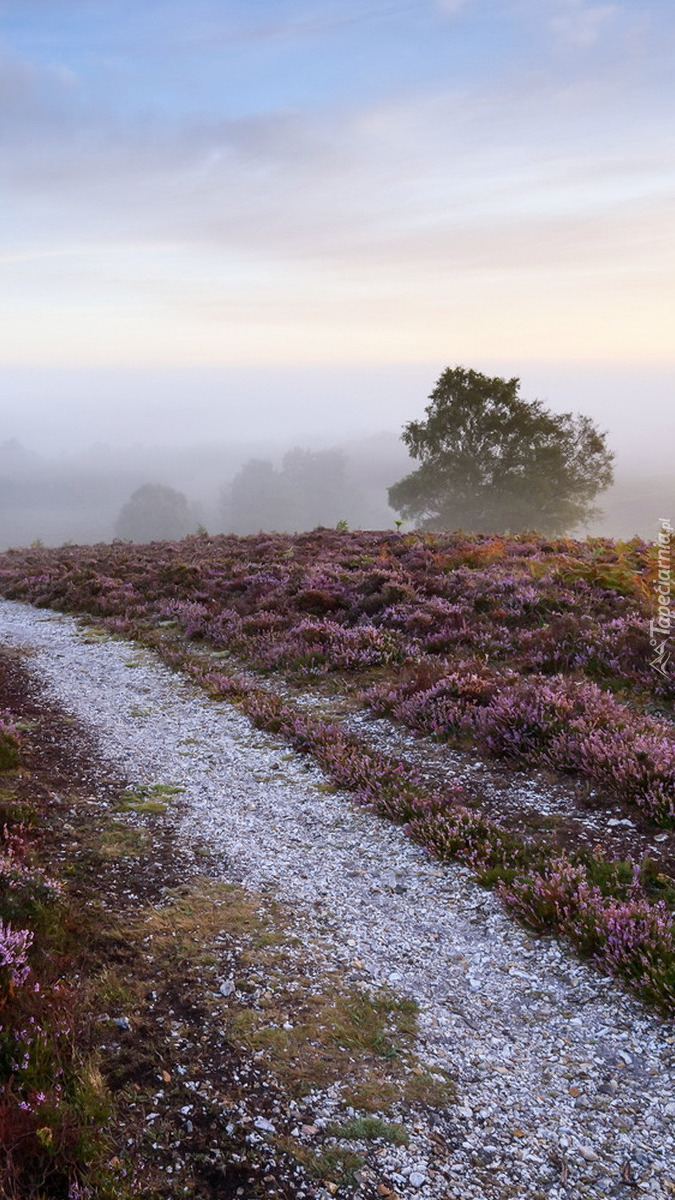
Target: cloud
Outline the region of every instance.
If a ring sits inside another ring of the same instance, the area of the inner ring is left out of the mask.
[[[44,112],[45,101],[49,101],[55,95],[72,92],[77,87],[77,80],[74,73],[61,65],[39,65],[4,54],[0,48],[0,98],[5,124],[15,113],[26,112],[39,104]]]
[[[467,229],[504,229],[508,245],[517,226],[525,239],[527,222],[552,230],[557,220],[570,229],[620,205],[630,212],[668,186],[664,136],[654,123],[646,132],[639,106],[628,90],[618,103],[614,88],[600,78],[571,89],[539,74],[488,91],[460,88],[407,95],[352,111],[349,107],[320,112],[275,111],[233,118],[204,115],[167,121],[160,113],[130,123],[109,110],[85,108],[63,82],[24,64],[15,64],[4,76],[11,96],[11,116],[0,139],[0,174],[15,212],[14,229],[33,242],[84,242],[163,241],[240,256],[323,262],[350,256],[364,261],[385,252],[408,262],[429,243],[447,247]],[[545,254],[545,238],[539,238],[539,253]]]
[[[599,54],[554,54],[540,42],[551,20],[575,19],[577,33],[609,6],[570,0],[538,0],[536,52],[487,75],[446,67],[409,85],[394,74],[374,99],[317,91],[317,101],[285,106],[262,88],[243,109],[232,92],[216,93],[197,111],[180,88],[165,93],[152,82],[143,92],[124,68],[98,92],[53,66],[6,56],[0,62],[0,88],[5,116],[0,132],[0,173],[7,213],[0,244],[5,296],[13,295],[3,339],[11,352],[29,353],[34,329],[51,354],[59,354],[66,325],[91,356],[109,347],[112,329],[133,353],[178,354],[183,336],[194,354],[255,352],[259,341],[278,356],[312,353],[319,357],[343,337],[351,353],[436,351],[450,326],[505,346],[517,319],[509,297],[520,297],[522,326],[545,338],[546,313],[569,338],[589,345],[597,312],[625,309],[637,283],[652,345],[667,340],[656,320],[671,263],[673,174],[669,169],[670,104],[656,103],[652,87],[658,63]],[[337,4],[285,8],[290,22],[339,18]],[[463,24],[449,30],[436,11],[435,30],[443,28],[454,53]],[[561,326],[556,297],[572,306]],[[621,313],[621,336],[631,337],[628,311]],[[350,67],[343,47],[330,68]],[[363,4],[361,14],[385,11],[384,5]],[[573,51],[572,28],[557,35]]]
[[[601,4],[589,3],[585,0],[564,0],[562,7],[550,20],[550,28],[558,40],[563,44],[581,49],[589,48],[597,42],[619,14],[618,5],[611,3]]]

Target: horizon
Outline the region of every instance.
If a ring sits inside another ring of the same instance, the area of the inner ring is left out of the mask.
[[[253,8],[239,0],[132,4],[127,0],[6,0],[0,7],[1,171],[6,215],[0,235],[0,389],[3,433],[48,454],[80,452],[100,441],[114,446],[273,442],[314,446],[401,428],[419,416],[442,369],[459,363],[491,375],[520,376],[522,398],[590,416],[607,434],[620,470],[667,471],[675,432],[675,358],[670,315],[675,280],[671,76],[675,12],[664,0],[648,0],[637,9],[627,0],[417,0],[263,0]]]

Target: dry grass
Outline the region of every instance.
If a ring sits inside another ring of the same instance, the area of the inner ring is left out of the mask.
[[[133,858],[138,858],[146,851],[148,844],[148,834],[143,830],[119,821],[111,821],[104,830],[101,836],[98,851],[104,859]]]
[[[386,1112],[402,1100],[418,1105],[451,1103],[455,1092],[448,1080],[425,1071],[416,1060],[417,1007],[414,1002],[383,989],[366,991],[355,984],[345,983],[337,972],[322,966],[320,953],[301,943],[280,906],[237,887],[203,880],[175,895],[169,904],[146,915],[142,927],[145,938],[151,937],[155,961],[186,961],[209,968],[217,959],[212,940],[225,935],[237,945],[236,989],[232,996],[213,1000],[222,1010],[222,1024],[229,1040],[260,1056],[291,1095],[298,1097],[339,1083],[348,1104],[365,1113]]]

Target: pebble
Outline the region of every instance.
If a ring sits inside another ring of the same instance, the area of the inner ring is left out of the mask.
[[[408,1147],[386,1147],[381,1173],[403,1199],[439,1200],[451,1193],[465,1200],[501,1200],[505,1194],[579,1200],[605,1190],[588,1181],[590,1169],[616,1182],[648,1114],[650,1144],[659,1149],[653,1177],[638,1186],[660,1200],[675,1153],[675,1045],[671,1028],[561,945],[529,934],[505,913],[494,894],[479,889],[468,871],[456,864],[442,869],[396,827],[359,807],[344,793],[326,791],[321,771],[275,738],[257,731],[234,708],[213,701],[146,653],[117,640],[85,645],[75,620],[1,600],[0,635],[5,642],[33,650],[25,664],[61,704],[96,733],[102,753],[134,785],[170,783],[183,788],[165,816],[188,848],[196,842],[208,845],[222,878],[257,890],[268,888],[302,918],[304,941],[317,940],[338,971],[359,960],[362,976],[376,986],[386,982],[419,1002],[420,1058],[456,1077],[460,1104],[451,1159],[456,1187],[418,1164],[422,1152],[432,1161],[433,1143],[414,1133]],[[569,1143],[569,1177],[563,1185],[553,1178],[551,1166],[566,1138]],[[317,1095],[314,1120],[330,1114],[330,1097]],[[478,1161],[486,1145],[497,1148],[489,1169]],[[140,723],[130,715],[141,703],[150,715]],[[397,879],[408,887],[405,904],[396,898]],[[131,656],[140,664],[131,673],[125,665]],[[363,737],[372,726],[364,718]]]
[[[275,1125],[271,1121],[261,1116],[255,1118],[253,1123],[256,1128],[264,1132],[274,1133],[276,1129]]]

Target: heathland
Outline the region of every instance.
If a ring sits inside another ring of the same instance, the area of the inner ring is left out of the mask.
[[[320,529],[304,535],[194,536],[177,543],[125,544],[10,551],[0,557],[0,590],[5,597],[85,617],[92,640],[113,635],[134,640],[303,754],[315,760],[334,784],[351,791],[360,804],[393,821],[440,862],[460,861],[530,930],[553,934],[666,1018],[675,1014],[675,723],[675,665],[664,654],[656,661],[650,634],[659,571],[658,548],[647,542],[367,532]],[[564,816],[499,798],[456,774],[457,757],[470,752],[502,777],[500,796],[508,795],[509,773],[527,771],[545,787],[565,785],[569,802]],[[46,933],[30,924],[28,908],[4,912],[3,984],[9,1012],[34,976],[33,948]],[[4,856],[22,887],[43,889],[40,903],[49,907],[51,882],[29,881],[22,839],[7,823]],[[8,771],[15,770],[20,738],[8,717],[0,734]],[[163,803],[149,794],[142,803]]]

